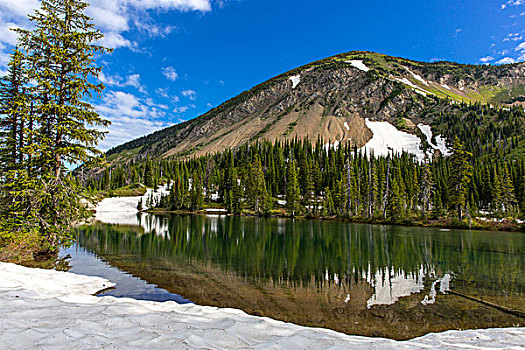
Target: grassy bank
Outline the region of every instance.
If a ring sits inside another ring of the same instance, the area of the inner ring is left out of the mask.
[[[329,220],[369,224],[428,227],[434,227],[448,229],[462,229],[517,232],[525,232],[525,223],[521,223],[512,218],[496,219],[473,218],[470,220],[466,219],[460,220],[456,218],[449,217],[431,218],[429,217],[425,218],[417,217],[394,220],[390,219],[385,220],[377,217],[369,218],[356,216],[352,217],[329,216],[315,215],[297,215],[292,217],[283,209],[270,210],[266,215],[258,215],[255,211],[243,210],[240,216],[256,216],[286,218],[322,220]],[[225,207],[217,206],[208,206],[200,210],[176,210],[154,209],[145,212],[155,214],[201,214],[220,213],[224,215],[234,215],[223,212]]]

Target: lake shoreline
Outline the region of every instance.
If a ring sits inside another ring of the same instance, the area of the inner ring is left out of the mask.
[[[417,220],[408,220],[400,221],[384,220],[377,218],[343,217],[333,216],[326,217],[320,216],[291,216],[281,213],[271,213],[267,215],[259,215],[246,211],[240,214],[233,214],[225,212],[223,208],[208,208],[203,210],[169,210],[153,209],[142,211],[143,213],[152,214],[184,214],[188,215],[192,214],[201,215],[221,215],[245,217],[263,217],[308,220],[327,221],[356,223],[378,225],[389,225],[407,227],[420,227],[450,229],[464,229],[480,231],[520,232],[525,233],[525,223],[520,223],[513,219],[494,219],[480,220],[480,218],[473,218],[470,227],[468,222],[464,221],[460,221],[454,218],[428,219],[424,219],[427,221]],[[211,209],[216,209],[216,211],[210,210]]]

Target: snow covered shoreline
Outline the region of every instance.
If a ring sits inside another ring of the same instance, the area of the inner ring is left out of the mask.
[[[166,348],[185,349],[190,348],[227,349],[242,348],[303,349],[307,348],[324,349],[414,349],[429,348],[436,349],[495,348],[520,349],[525,342],[525,328],[491,329],[484,330],[450,331],[401,342],[388,339],[345,335],[327,329],[303,327],[262,317],[251,316],[239,310],[200,306],[192,304],[181,305],[174,302],[155,302],[121,298],[92,296],[96,291],[112,286],[111,282],[100,278],[55,271],[28,268],[8,263],[0,263],[0,343],[4,349],[53,348],[68,349],[72,347],[84,349],[105,348]]]

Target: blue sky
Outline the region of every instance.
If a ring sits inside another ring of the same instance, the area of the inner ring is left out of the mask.
[[[374,2],[331,0],[321,2],[310,0],[295,1],[253,0],[91,0],[88,12],[105,35],[104,44],[115,48],[114,52],[99,59],[105,70],[100,79],[108,86],[100,99],[93,101],[100,113],[113,122],[108,137],[101,144],[101,148],[106,149],[161,128],[196,117],[241,92],[278,74],[318,59],[353,50],[368,50],[422,61],[447,60],[463,63],[486,63],[497,64],[525,61],[525,0],[385,1]],[[0,75],[3,71],[17,37],[7,29],[14,26],[31,27],[24,15],[39,5],[39,0],[0,0]]]

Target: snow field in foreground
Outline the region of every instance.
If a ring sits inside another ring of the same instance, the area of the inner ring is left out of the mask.
[[[176,349],[200,348],[219,349],[249,348],[254,349],[416,349],[463,349],[467,348],[486,349],[521,349],[525,341],[525,328],[519,328],[455,331],[428,335],[408,341],[400,342],[387,339],[350,336],[325,329],[303,327],[262,317],[250,316],[240,310],[198,306],[191,304],[180,305],[173,302],[160,302],[141,301],[127,298],[95,297],[90,295],[95,290],[112,284],[107,280],[68,273],[27,268],[0,262],[0,343],[4,349],[48,348],[59,349],[82,349],[106,348],[147,349],[165,348]]]

